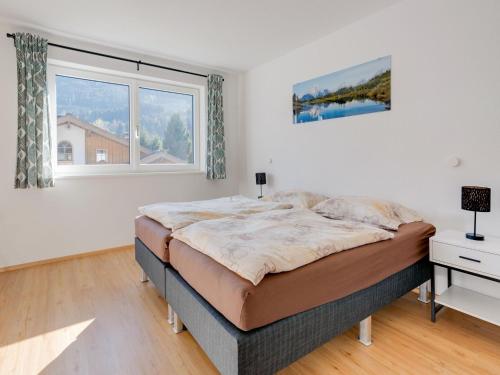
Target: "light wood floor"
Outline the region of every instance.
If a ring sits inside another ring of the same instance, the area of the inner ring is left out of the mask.
[[[166,304],[156,293],[151,283],[139,283],[140,268],[134,262],[132,249],[100,255],[0,274],[0,374],[211,374],[217,374],[216,370],[187,331],[176,336],[166,322]],[[373,320],[373,345],[366,348],[356,341],[357,332],[354,328],[283,370],[280,374],[465,374],[500,374],[500,328],[446,309],[439,315],[437,325],[429,322],[429,306],[416,301],[416,296],[411,293],[377,313]]]

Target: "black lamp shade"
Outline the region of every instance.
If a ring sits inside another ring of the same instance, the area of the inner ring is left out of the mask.
[[[259,185],[265,185],[266,183],[266,173],[257,173],[255,174],[256,178],[256,184]]]
[[[472,186],[462,186],[462,209],[470,211],[483,212],[490,212],[491,189],[486,187]]]

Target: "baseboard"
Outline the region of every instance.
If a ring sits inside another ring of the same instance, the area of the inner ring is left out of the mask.
[[[48,264],[86,257],[105,254],[105,253],[112,252],[131,250],[135,247],[132,244],[128,245],[110,248],[80,253],[71,255],[48,259],[31,262],[15,265],[3,267],[0,267],[0,273],[17,270]]]

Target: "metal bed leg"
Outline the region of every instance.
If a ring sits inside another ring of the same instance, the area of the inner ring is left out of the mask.
[[[371,329],[372,325],[371,316],[368,316],[368,317],[361,321],[360,320],[359,327],[359,340],[362,344],[366,346],[370,346],[372,343],[372,331]]]
[[[167,322],[172,325],[174,322],[174,312],[170,304],[168,304],[168,309]]]
[[[430,301],[428,294],[429,292],[429,281],[427,281],[425,282],[419,286],[419,295],[418,300],[421,302],[425,303],[429,303]]]
[[[177,334],[183,331],[184,327],[183,323],[180,319],[178,315],[174,311],[173,316],[173,331]]]
[[[140,280],[142,282],[147,282],[149,279],[145,271],[143,269],[142,272]]]

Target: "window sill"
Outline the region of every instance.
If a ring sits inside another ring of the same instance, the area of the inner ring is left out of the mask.
[[[57,174],[53,177],[57,180],[73,179],[90,178],[127,177],[149,176],[160,175],[205,175],[207,172],[200,170],[179,170],[175,171],[156,171],[134,172],[119,172],[97,173],[91,174],[87,173],[64,174]]]

